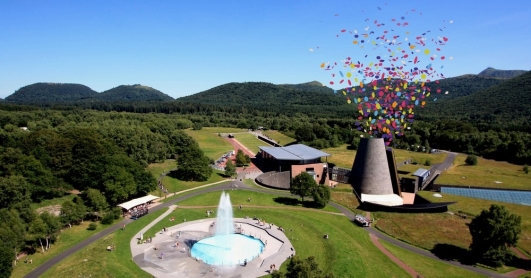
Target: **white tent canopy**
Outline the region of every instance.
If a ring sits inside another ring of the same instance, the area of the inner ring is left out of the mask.
[[[117,205],[122,208],[128,210],[139,205],[144,204],[151,201],[160,198],[152,195],[148,195],[146,196],[134,199],[124,203]]]

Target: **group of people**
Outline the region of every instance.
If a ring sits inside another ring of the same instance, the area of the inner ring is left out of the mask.
[[[149,209],[148,208],[148,204],[146,203],[147,204],[142,204],[138,206],[134,207],[129,210],[128,209],[128,213],[131,217],[138,218],[148,213]]]
[[[276,265],[275,264],[271,264],[270,267],[270,273],[271,273],[277,270],[276,267]]]
[[[207,210],[206,213],[207,217],[210,217],[210,214],[213,214],[215,212],[212,210]]]
[[[116,245],[110,245],[106,247],[107,251],[115,251],[116,249]]]

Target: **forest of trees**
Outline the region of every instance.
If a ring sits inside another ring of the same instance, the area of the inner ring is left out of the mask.
[[[156,179],[144,169],[148,164],[175,157],[177,164],[177,176],[184,180],[207,180],[212,173],[211,160],[205,156],[199,146],[183,129],[211,127],[232,127],[255,130],[259,126],[280,131],[300,142],[319,149],[345,145],[356,150],[361,133],[356,128],[357,112],[335,95],[329,96],[320,88],[311,84],[299,85],[308,90],[316,90],[313,95],[301,94],[302,90],[293,85],[284,85],[283,89],[269,83],[259,83],[237,89],[241,101],[258,96],[251,89],[259,89],[279,97],[286,91],[291,99],[288,105],[277,105],[278,98],[247,105],[225,104],[177,101],[143,102],[95,102],[42,104],[37,106],[0,102],[0,254],[9,253],[14,255],[23,248],[48,249],[62,227],[79,223],[90,216],[109,222],[120,214],[112,209],[119,203],[143,195],[156,189]],[[510,84],[516,84],[526,92],[531,89],[531,74],[525,73],[509,83],[505,82],[488,89],[489,95],[480,101],[477,109],[466,103],[475,101],[472,94],[446,101],[456,103],[428,109],[416,115],[415,121],[402,137],[395,138],[390,146],[417,151],[427,151],[431,148],[443,149],[520,164],[531,165],[531,124],[527,96],[517,97]],[[73,190],[81,192],[74,200],[64,202],[61,216],[38,214],[30,207],[32,203],[63,196]],[[504,99],[516,105],[499,105],[497,113],[488,113],[490,98],[500,98],[505,92]],[[226,94],[226,88],[217,88],[212,94]],[[326,198],[326,192],[321,192],[313,199]],[[249,161],[244,157],[241,162],[245,164]]]

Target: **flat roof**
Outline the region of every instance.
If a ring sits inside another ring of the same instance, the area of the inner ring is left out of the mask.
[[[330,156],[330,154],[308,146],[301,144],[297,144],[284,147],[273,147],[259,146],[259,149],[269,154],[279,160],[297,160],[295,161],[303,160],[307,160],[316,159],[322,157],[326,157]]]
[[[148,195],[146,196],[134,199],[124,203],[117,205],[118,206],[128,210],[134,207],[154,200],[160,198],[152,195]]]
[[[425,176],[426,173],[430,171],[422,168],[419,168],[419,169],[415,171],[412,175],[415,176],[421,176],[421,177]]]

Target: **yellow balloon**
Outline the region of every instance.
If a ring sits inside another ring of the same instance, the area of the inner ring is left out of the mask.
[[[430,50],[429,49],[425,49],[424,51],[424,55],[425,53],[426,55],[430,53]]]
[[[351,72],[347,72],[347,74],[346,74],[349,79],[352,75]],[[351,64],[351,68],[352,66],[354,64]]]

